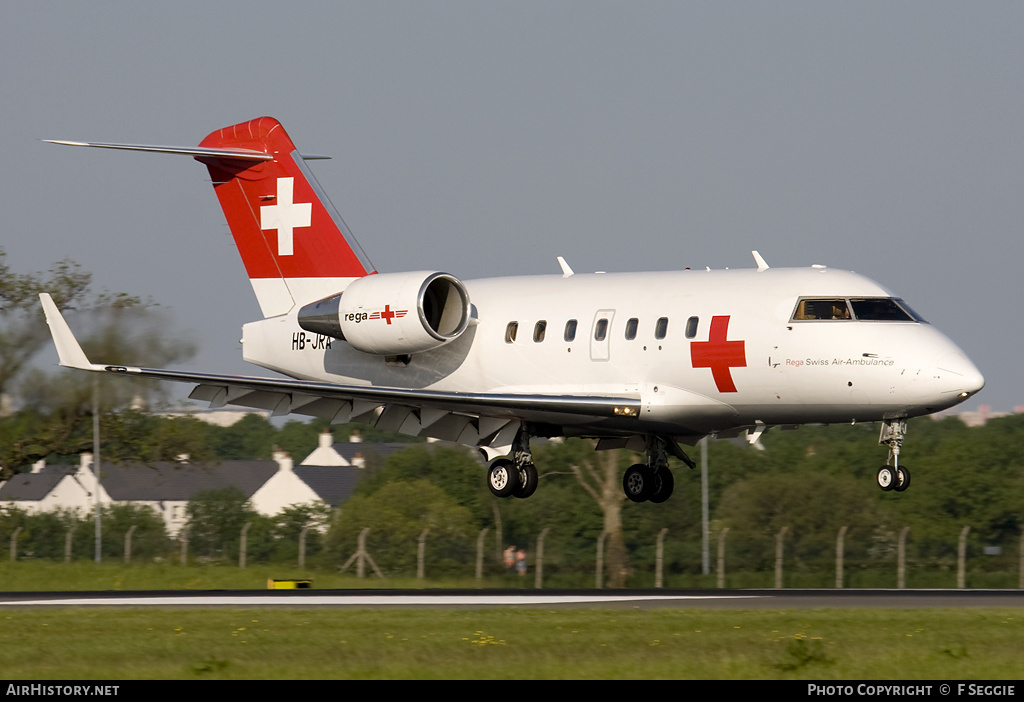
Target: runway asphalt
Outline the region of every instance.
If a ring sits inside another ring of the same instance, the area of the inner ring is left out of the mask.
[[[1024,590],[963,590],[831,589],[809,590],[783,589],[733,590],[434,590],[305,590],[246,591],[24,592],[0,593],[0,608],[25,607],[84,607],[103,606],[134,607],[345,607],[368,608],[409,607],[485,608],[494,607],[614,607],[650,608],[661,607],[712,609],[766,609],[880,607],[901,608],[1024,607]]]

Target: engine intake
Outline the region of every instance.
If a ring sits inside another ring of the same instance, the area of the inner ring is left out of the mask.
[[[343,340],[358,350],[373,354],[390,356],[416,353],[439,347],[452,341],[464,332],[469,323],[470,307],[468,293],[461,281],[447,273],[422,272],[375,274],[356,279],[342,292],[303,306],[298,313],[298,324],[305,330]]]

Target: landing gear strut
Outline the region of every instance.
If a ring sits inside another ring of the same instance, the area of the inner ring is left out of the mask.
[[[667,462],[666,441],[660,437],[647,437],[647,464],[635,464],[626,470],[623,480],[623,489],[627,498],[634,502],[650,501],[656,503],[664,502],[671,496],[674,486],[674,480]]]
[[[538,472],[533,462],[529,444],[531,435],[524,429],[520,429],[513,442],[512,458],[499,458],[492,462],[488,468],[487,479],[488,486],[494,496],[525,498],[531,496],[536,490],[539,480]]]
[[[899,464],[899,454],[907,429],[907,423],[905,419],[884,420],[880,431],[879,444],[889,446],[889,454],[887,463],[878,470],[876,477],[877,484],[884,491],[894,490],[898,492],[906,491],[910,484],[910,471]]]

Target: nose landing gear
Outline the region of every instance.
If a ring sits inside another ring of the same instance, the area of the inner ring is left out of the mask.
[[[907,423],[905,419],[892,419],[884,420],[880,431],[879,444],[889,446],[889,455],[886,464],[879,469],[876,475],[876,481],[879,487],[884,491],[894,490],[898,492],[906,491],[910,484],[910,471],[898,463],[900,449],[907,430]]]

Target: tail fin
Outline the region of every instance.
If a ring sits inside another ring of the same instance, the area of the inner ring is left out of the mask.
[[[263,117],[212,132],[198,147],[185,147],[46,140],[56,144],[190,155],[207,166],[224,213],[265,318],[280,315],[301,306],[341,292],[354,279],[376,271],[305,163],[306,158],[321,158],[301,155],[277,119]]]
[[[279,122],[268,116],[214,131],[201,142],[200,148],[213,150],[216,155],[194,154],[195,158],[208,167],[219,200],[264,315],[268,317],[286,313],[293,308],[342,291],[352,279],[374,272],[372,266]],[[256,151],[268,154],[273,160],[256,161],[223,155],[235,150],[245,153]]]

